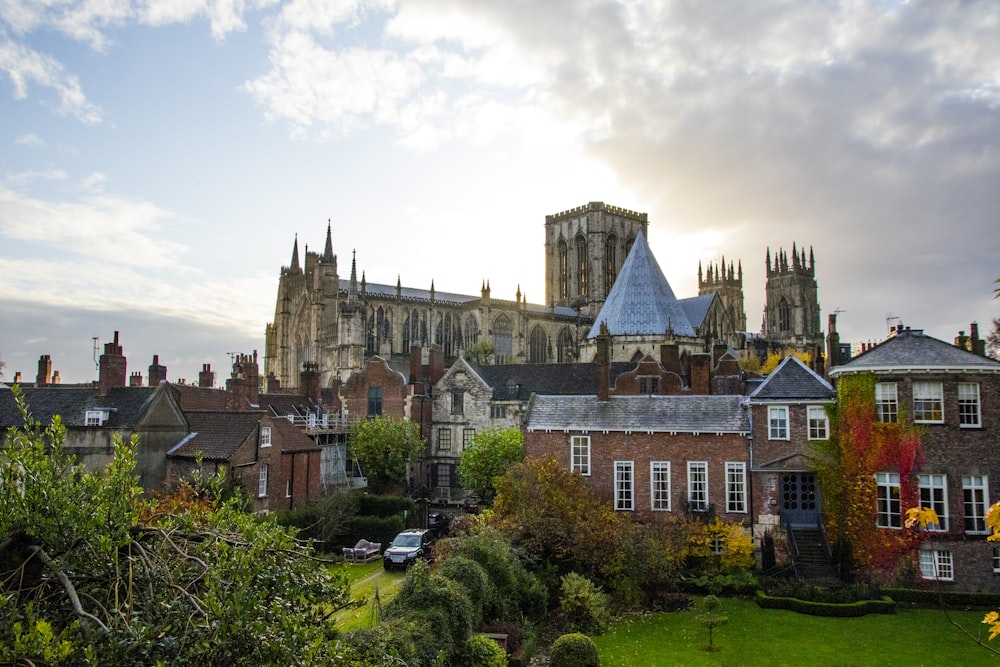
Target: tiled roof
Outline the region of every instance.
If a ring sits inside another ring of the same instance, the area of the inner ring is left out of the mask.
[[[192,385],[169,384],[176,398],[178,406],[183,410],[227,410],[227,392],[222,389],[201,387]]]
[[[698,328],[703,324],[709,308],[716,297],[716,294],[707,294],[694,297],[680,299],[679,302],[687,317],[689,322],[693,327]]]
[[[262,409],[266,409],[274,416],[283,417],[289,415],[304,416],[317,413],[318,406],[311,400],[300,395],[295,394],[267,393],[259,395],[259,403]]]
[[[829,383],[793,355],[788,355],[759,385],[750,395],[750,401],[789,400],[835,400],[836,392]]]
[[[68,427],[85,427],[85,411],[100,408],[110,408],[109,420],[103,426],[114,428],[131,428],[139,421],[146,403],[156,389],[155,387],[125,387],[112,389],[107,396],[99,396],[96,388],[90,387],[52,385],[44,387],[21,387],[31,416],[47,425],[55,415],[60,415],[63,424]],[[0,427],[23,426],[11,389],[2,389],[0,393]]]
[[[954,371],[1000,373],[1000,362],[958,348],[944,341],[925,335],[922,330],[903,330],[885,341],[841,365],[834,367],[830,372],[831,377],[847,373],[891,371]]]
[[[696,333],[650,250],[644,235],[640,231],[587,338],[595,338],[599,333],[601,323],[606,324],[611,335],[663,335],[670,328],[678,336],[694,337]]]
[[[288,419],[278,419],[271,420],[271,426],[275,433],[272,436],[273,442],[280,444],[281,452],[295,452],[317,450],[321,448],[300,428],[296,426],[287,420]]]
[[[470,364],[471,368],[492,388],[494,400],[525,400],[533,393],[561,395],[595,395],[597,391],[597,369],[595,363],[549,363],[547,364],[515,364],[480,366]],[[612,386],[618,375],[634,368],[636,364],[628,362],[611,363],[610,373]]]
[[[741,404],[742,397],[737,395],[655,396],[611,396],[608,401],[600,402],[593,396],[560,396],[536,395],[530,404],[526,427],[530,431],[629,431],[654,432],[749,433],[748,413]]]
[[[457,305],[468,304],[481,301],[482,295],[465,295],[434,290],[434,300],[439,303]],[[526,309],[530,312],[537,314],[552,314],[564,317],[576,317],[577,313],[574,308],[559,306],[552,307],[540,304],[525,304]],[[385,299],[397,298],[397,286],[375,283],[365,283],[365,294]],[[399,294],[401,298],[408,300],[431,301],[431,293],[429,289],[422,289],[406,287],[400,287]],[[339,285],[340,290],[348,291],[350,287],[350,281],[346,279],[341,279]],[[508,301],[511,306],[517,306],[516,301]]]
[[[199,451],[206,460],[228,460],[246,440],[254,435],[262,415],[260,411],[222,412],[203,412],[194,411],[185,413],[188,423],[190,432],[184,439],[168,452],[169,457],[194,458]]]

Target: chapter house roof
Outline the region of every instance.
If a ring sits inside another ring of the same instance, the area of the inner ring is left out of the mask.
[[[598,401],[595,396],[564,396],[536,395],[530,404],[526,427],[528,431],[625,431],[669,433],[749,433],[748,413],[741,404],[744,397],[737,395],[641,396],[612,396],[606,401]]]
[[[852,373],[875,372],[965,372],[1000,373],[1000,362],[980,356],[924,334],[922,330],[906,329],[898,332],[890,338],[847,362],[831,369],[831,377]]]
[[[651,252],[644,234],[640,231],[588,336],[594,339],[599,333],[601,323],[605,323],[611,335],[664,335],[670,328],[677,336],[694,337],[696,332]]]
[[[750,401],[793,400],[816,400],[831,401],[835,399],[836,393],[832,386],[795,356],[789,355],[768,375],[750,395]]]

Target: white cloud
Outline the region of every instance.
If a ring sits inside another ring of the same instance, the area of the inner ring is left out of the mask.
[[[228,33],[247,29],[243,16],[247,5],[243,0],[142,0],[137,3],[136,12],[139,22],[148,25],[159,26],[177,23],[189,23],[197,18],[206,18],[209,22],[213,37],[218,41],[222,41]]]
[[[27,134],[21,135],[15,138],[14,143],[17,145],[33,147],[45,147],[46,142],[31,132]]]
[[[81,189],[91,191],[101,191],[108,178],[106,174],[99,172],[93,172],[81,180],[80,185]]]
[[[22,188],[36,181],[58,181],[65,180],[67,176],[66,171],[59,169],[40,170],[39,171],[33,170],[9,174],[6,175],[6,181],[17,187]]]
[[[24,45],[8,40],[2,40],[0,44],[0,71],[6,72],[14,87],[14,99],[23,99],[27,97],[29,88],[32,84],[51,89],[59,97],[58,111],[63,114],[72,115],[85,124],[95,124],[101,120],[102,110],[88,101],[76,76],[66,72],[62,64],[49,55],[34,50]]]
[[[148,202],[136,202],[115,196],[95,195],[76,202],[53,202],[28,197],[8,189],[0,189],[0,235],[14,239],[44,244],[63,253],[69,253],[100,262],[109,272],[113,266],[138,266],[150,269],[171,268],[176,271],[184,270],[179,261],[186,249],[183,245],[165,239],[164,224],[172,215]]]

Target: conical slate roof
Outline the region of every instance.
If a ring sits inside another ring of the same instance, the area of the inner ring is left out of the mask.
[[[650,250],[644,234],[640,231],[603,306],[598,315],[588,337],[593,338],[598,335],[601,323],[605,323],[611,335],[663,335],[670,327],[677,336],[695,337],[696,333]]]

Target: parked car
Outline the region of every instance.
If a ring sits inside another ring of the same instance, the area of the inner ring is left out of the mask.
[[[383,565],[385,570],[398,569],[405,569],[413,565],[417,559],[431,560],[433,533],[428,529],[407,529],[397,535],[383,554]]]
[[[437,538],[447,533],[450,521],[450,517],[446,513],[436,511],[430,513],[428,516],[428,528]]]
[[[478,514],[482,507],[482,502],[480,497],[476,495],[470,495],[465,498],[463,502],[463,508],[466,513]]]

